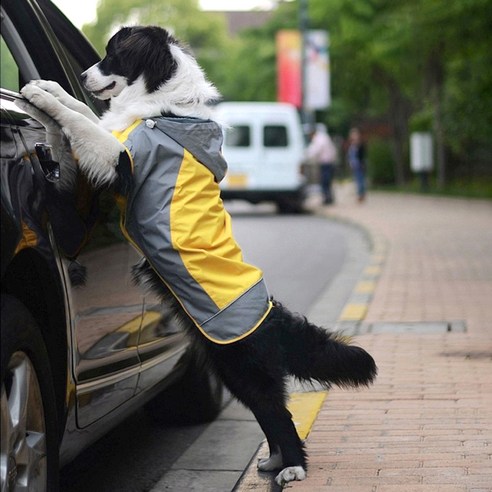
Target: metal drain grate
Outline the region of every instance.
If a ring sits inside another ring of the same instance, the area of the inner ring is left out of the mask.
[[[453,321],[449,322],[445,321],[441,321],[437,322],[379,322],[361,325],[358,330],[359,334],[368,333],[378,334],[379,333],[403,333],[430,334],[453,333],[462,333],[466,332],[466,325],[465,321]]]

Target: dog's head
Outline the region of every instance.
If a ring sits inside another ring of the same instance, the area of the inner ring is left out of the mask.
[[[81,77],[86,89],[99,99],[106,100],[119,95],[125,87],[132,85],[136,80],[142,77],[145,84],[145,88],[148,93],[154,92],[174,75],[177,69],[177,63],[172,53],[172,46],[178,47],[178,42],[164,29],[153,26],[136,26],[134,27],[124,27],[111,38],[106,47],[106,55],[101,61],[84,72]]]

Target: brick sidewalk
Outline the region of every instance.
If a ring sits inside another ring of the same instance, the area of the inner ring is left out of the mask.
[[[467,333],[385,333],[360,335],[355,340],[375,357],[380,371],[377,383],[370,389],[356,392],[335,389],[330,391],[306,442],[310,460],[308,479],[290,484],[285,488],[293,491],[360,492],[492,492],[492,202],[371,192],[365,204],[357,204],[351,186],[336,189],[337,205],[323,209],[327,215],[355,222],[366,228],[377,242],[386,244],[382,268],[364,320],[364,324],[412,322],[465,322]]]

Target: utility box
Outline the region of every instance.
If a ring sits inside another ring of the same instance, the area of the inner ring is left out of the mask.
[[[431,133],[427,132],[415,132],[411,134],[410,141],[410,146],[411,170],[416,173],[427,173],[433,170],[433,139]]]

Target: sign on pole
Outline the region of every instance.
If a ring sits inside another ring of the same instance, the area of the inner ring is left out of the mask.
[[[301,52],[303,43],[301,33],[297,30],[282,30],[277,33],[276,43],[277,49],[277,100],[281,102],[288,102],[298,107],[310,110],[319,110],[326,109],[331,104],[329,59],[328,52],[328,32],[321,30],[307,30],[305,41],[305,77],[303,77]],[[302,90],[303,78],[305,82],[304,91]]]
[[[306,76],[305,101],[304,101],[306,109],[311,110],[323,110],[330,106],[331,100],[329,70],[328,43],[328,35],[327,31],[321,30],[308,30],[306,34],[305,51],[306,49]]]

